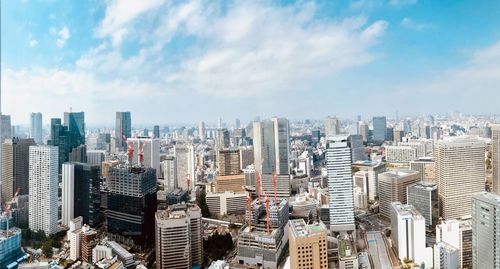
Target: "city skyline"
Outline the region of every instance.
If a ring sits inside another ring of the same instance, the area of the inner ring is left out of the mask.
[[[84,111],[90,124],[113,124],[115,111],[131,111],[134,123],[183,123],[217,118],[251,120],[256,114],[262,117],[285,116],[292,118],[322,118],[332,114],[344,118],[360,114],[367,118],[378,115],[393,115],[399,109],[401,116],[425,113],[440,114],[457,110],[472,114],[498,113],[495,101],[500,99],[499,79],[500,35],[496,30],[500,20],[494,13],[500,6],[499,2],[465,1],[453,3],[436,3],[412,0],[330,2],[260,1],[250,2],[214,1],[191,1],[175,3],[160,0],[105,2],[95,0],[83,2],[31,1],[10,1],[2,3],[2,113],[12,115],[12,123],[28,124],[31,111],[44,113],[44,125],[65,111]]]

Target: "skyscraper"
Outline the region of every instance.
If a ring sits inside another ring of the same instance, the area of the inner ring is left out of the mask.
[[[62,124],[60,118],[52,118],[51,121],[51,129],[50,138],[47,142],[48,145],[55,146],[58,148],[58,159],[59,157],[58,163],[59,171],[60,171],[63,163],[68,161],[69,159],[70,146],[69,139],[69,135],[68,128]]]
[[[339,120],[335,117],[330,117],[330,116],[325,119],[325,134],[326,138],[332,137],[337,135],[340,134],[340,124]]]
[[[355,230],[354,213],[354,198],[352,178],[351,159],[351,150],[348,145],[348,136],[337,136],[328,138],[327,142],[326,159],[326,164],[328,176],[328,183],[330,227],[334,231],[351,231]]]
[[[372,140],[378,142],[382,142],[386,139],[387,127],[387,120],[385,116],[380,116],[376,117],[373,117],[373,135]]]
[[[493,192],[499,195],[500,195],[500,124],[496,124],[491,126],[491,130],[492,138],[491,136],[492,150],[491,161],[493,172]]]
[[[217,132],[217,145],[218,149],[222,149],[227,148],[230,146],[230,138],[229,131],[225,128],[221,129],[218,129]]]
[[[483,268],[500,269],[500,196],[498,195],[486,192],[481,192],[473,196],[472,209],[472,230],[473,268]]]
[[[70,151],[75,148],[81,145],[85,145],[85,127],[84,112],[64,112],[64,125],[68,128],[69,140],[69,145]]]
[[[420,181],[420,174],[416,171],[409,170],[405,169],[401,169],[394,171],[390,171],[382,173],[379,176],[378,184],[379,190],[379,203],[380,215],[390,220],[391,214],[391,203],[396,202],[400,202],[403,204],[407,204],[407,187],[412,184]]]
[[[156,256],[157,269],[173,269],[192,268],[196,265],[201,266],[203,262],[203,235],[201,217],[201,209],[196,205],[179,204],[171,206],[166,210],[156,212],[155,217],[155,228],[156,238],[155,242]]]
[[[30,207],[29,214],[29,228],[34,231],[44,231],[47,236],[57,232],[58,210],[58,151],[57,147],[51,146],[31,146],[29,149],[29,203]]]
[[[471,214],[471,209],[472,195],[485,190],[485,166],[484,162],[485,156],[485,142],[476,139],[467,137],[459,137],[452,139],[438,142],[434,155],[436,159],[436,176],[438,187],[441,216],[446,219],[460,218]]]
[[[131,113],[129,112],[116,112],[115,136],[116,137],[117,147],[121,149],[125,149],[126,147],[126,142],[128,138],[131,138]]]
[[[436,225],[439,218],[439,209],[438,194],[437,185],[433,183],[421,181],[408,186],[407,189],[407,204],[414,206],[416,210],[420,212],[426,221],[426,226],[433,228]]]
[[[36,145],[34,139],[22,139],[15,137],[12,139],[13,153],[13,184],[14,182],[13,191],[19,191],[19,195],[27,195],[29,192],[29,147]]]
[[[160,137],[160,129],[159,125],[154,125],[153,130],[153,138],[155,138],[159,139]]]
[[[11,116],[2,114],[1,116],[0,114],[0,128],[2,129],[0,138],[1,138],[0,144],[1,143],[7,138],[11,138],[12,136],[11,120]]]
[[[289,175],[289,124],[287,119],[283,118],[274,118],[270,121],[254,122],[253,127],[254,153],[255,169],[263,174],[271,174],[275,172],[279,175]]]
[[[13,150],[12,139],[7,139],[0,145],[2,148],[2,158],[0,164],[2,167],[1,191],[1,200],[2,204],[12,199],[14,191],[13,168]]]
[[[198,127],[198,137],[199,137],[201,141],[205,141],[206,137],[206,133],[205,124],[203,121],[200,121]]]
[[[62,224],[68,226],[72,219],[80,215],[83,219],[83,223],[95,227],[102,220],[102,216],[100,212],[100,203],[101,199],[100,194],[100,166],[83,163],[71,162],[73,163],[64,163],[62,169]]]
[[[30,120],[30,138],[33,138],[36,144],[42,144],[43,142],[43,135],[42,118],[42,114],[38,112],[39,113],[31,113]]]

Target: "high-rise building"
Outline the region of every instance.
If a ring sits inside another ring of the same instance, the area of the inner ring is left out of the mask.
[[[86,153],[87,155],[86,160],[87,158],[87,163],[91,165],[98,165],[100,166],[105,159],[106,151],[102,150],[87,150]]]
[[[325,119],[325,134],[326,138],[327,138],[339,135],[340,133],[340,124],[339,120],[335,117],[330,117],[330,116]]]
[[[373,117],[373,135],[372,140],[378,142],[382,142],[387,139],[386,138],[387,128],[387,120],[385,116],[379,116],[377,117]]]
[[[52,118],[51,121],[51,127],[50,138],[47,142],[48,145],[55,146],[58,148],[58,168],[60,172],[63,163],[69,161],[69,154],[71,150],[69,140],[69,132],[67,127],[63,125],[60,118]]]
[[[84,112],[64,112],[64,125],[68,128],[69,140],[69,145],[70,151],[73,149],[85,144],[85,127]]]
[[[386,171],[386,167],[385,163],[381,162],[369,161],[359,161],[353,163],[353,168],[354,168],[360,171],[364,171],[368,173],[368,181],[367,192],[368,200],[374,201],[379,195],[378,189],[379,175],[380,174]]]
[[[70,241],[70,253],[69,258],[74,261],[78,261],[76,260],[80,258],[81,233],[81,229],[83,224],[83,219],[81,216],[70,220],[67,225],[68,225],[69,229],[67,233],[68,240]],[[64,171],[64,167],[63,165],[63,169]]]
[[[367,124],[363,122],[359,122],[358,125],[358,134],[360,134],[362,136],[363,140],[363,142],[367,142],[369,139],[369,134],[370,132],[368,124]]]
[[[363,161],[368,159],[366,152],[366,149],[363,143],[363,137],[360,135],[349,135],[348,140],[349,140],[348,144],[351,149],[351,153],[352,155],[351,159],[353,163],[359,161]]]
[[[288,224],[289,244],[290,252],[291,268],[298,269],[328,269],[328,258],[326,238],[327,234],[327,229],[325,226],[318,224],[307,225],[303,219],[298,219],[294,220],[290,220]]]
[[[42,118],[42,114],[38,112],[39,113],[31,113],[30,120],[30,138],[33,138],[36,144],[42,144],[43,142],[43,135]]]
[[[436,182],[435,162],[433,158],[431,157],[423,157],[410,162],[410,169],[416,171],[418,171],[422,180],[430,182]]]
[[[202,120],[200,123],[199,121],[198,132],[198,137],[199,137],[201,141],[205,141],[206,139],[206,133],[205,124]]]
[[[407,187],[412,184],[420,181],[420,174],[416,171],[409,170],[405,169],[399,169],[401,170],[390,171],[383,173],[379,175],[379,205],[380,215],[388,219],[392,218],[391,217],[391,203],[396,202],[400,202],[403,204],[407,204]]]
[[[0,128],[2,129],[0,137],[0,143],[3,143],[4,140],[8,138],[12,138],[12,134],[11,117],[10,115],[6,115],[2,114],[1,116],[0,114]]]
[[[459,137],[457,138],[438,142],[436,151],[434,155],[436,159],[436,175],[438,186],[440,205],[440,213],[443,218],[447,219],[462,218],[460,217],[471,215],[472,194],[485,190],[485,142],[468,137],[464,138]]]
[[[417,155],[415,149],[409,146],[387,146],[385,147],[386,153],[386,161],[392,163],[408,163],[417,159]]]
[[[81,163],[72,162],[72,163],[63,163],[62,174],[62,224],[68,226],[70,221],[77,216],[81,216],[83,219],[83,223],[95,227],[101,222],[103,218],[100,209],[101,198],[100,193],[100,166]]]
[[[168,191],[172,191],[176,189],[178,187],[177,178],[177,162],[175,157],[171,156],[167,156],[163,162],[162,161],[163,167],[163,182],[164,190]]]
[[[235,214],[239,215],[244,214],[246,209],[247,203],[247,194],[243,192],[235,192],[227,191],[225,192],[221,192],[213,193],[215,192],[210,192],[206,194],[206,202],[210,212],[212,215],[223,216],[231,214]]]
[[[51,146],[31,146],[29,149],[29,203],[30,207],[29,214],[29,228],[34,231],[44,231],[47,236],[57,232],[58,210],[58,151],[57,147]]]
[[[491,126],[491,140],[492,146],[491,163],[493,171],[493,192],[499,195],[500,195],[500,124],[496,124]]]
[[[12,139],[5,139],[3,143],[0,145],[2,148],[2,153],[0,165],[2,166],[1,175],[2,176],[1,183],[1,201],[3,205],[6,201],[10,201],[13,197],[15,191],[14,187],[13,168],[13,146]]]
[[[459,250],[459,268],[472,268],[472,219],[454,220],[446,220],[441,222],[440,224],[436,225],[436,243],[445,242]]]
[[[217,132],[217,141],[216,146],[217,144],[218,149],[224,149],[229,147],[230,145],[230,136],[229,131],[225,128],[221,129],[218,129]]]
[[[274,118],[270,121],[254,122],[253,127],[254,158],[256,171],[260,172],[263,174],[271,174],[275,172],[279,175],[289,175],[289,124],[287,119],[283,118]]]
[[[426,226],[432,228],[436,225],[439,218],[439,206],[437,185],[433,183],[421,181],[408,186],[407,189],[407,204],[414,206],[416,210],[422,214],[426,221]]]
[[[185,190],[192,189],[194,185],[195,181],[195,165],[194,158],[195,158],[193,145],[180,144],[176,144],[174,148],[174,156],[176,160],[177,172],[177,186]]]
[[[440,242],[434,245],[434,265],[433,269],[456,269],[460,268],[459,255],[459,250],[455,247],[445,242]]]
[[[151,228],[154,222],[154,214],[157,208],[156,179],[156,172],[153,168],[133,167],[114,167],[109,169],[108,182],[108,191],[106,216],[107,224],[107,230],[110,237],[118,241],[132,243],[140,247],[145,247],[151,245],[154,240],[154,232]]]
[[[115,133],[117,147],[121,149],[125,149],[127,145],[126,144],[127,139],[132,137],[131,130],[131,113],[129,112],[116,112]]]
[[[156,211],[155,218],[155,230],[156,238],[155,240],[156,258],[157,269],[175,269],[194,268],[194,266],[201,266],[203,262],[203,236],[201,216],[201,210],[197,205],[187,204],[170,206],[167,210]]]
[[[159,139],[160,137],[160,129],[159,125],[154,125],[153,128],[153,138],[155,138]]]
[[[333,231],[351,231],[355,230],[354,213],[354,197],[352,179],[351,156],[351,150],[348,145],[348,136],[337,136],[328,138],[327,143],[326,158],[326,162],[328,177],[328,187],[330,214],[330,226]]]
[[[218,171],[220,176],[233,175],[237,175],[242,174],[242,172],[240,168],[240,150],[238,149],[225,149],[223,150],[219,150],[217,155],[218,159]]]
[[[397,143],[402,142],[402,138],[406,135],[405,134],[403,130],[394,129],[393,132],[393,140],[397,145]]]
[[[482,192],[481,193],[475,194],[472,199],[472,247],[473,251],[472,260],[472,268],[483,268],[500,269],[500,196],[492,193]]]
[[[153,168],[156,170],[156,174],[159,179],[160,175],[160,139],[141,137],[136,138],[130,138],[126,140],[129,145],[132,144],[134,149],[132,159],[131,165],[139,165],[139,155],[142,150],[143,156],[143,161],[142,165],[147,168]]]
[[[426,248],[425,219],[412,205],[404,205],[399,202],[391,203],[391,238],[397,253],[399,260],[407,259],[412,260],[417,264],[421,264],[422,262],[431,261],[425,264],[431,265],[432,261],[432,255]]]
[[[250,165],[254,164],[254,151],[252,146],[248,146],[246,147],[241,147],[239,148],[240,152],[240,168],[241,170],[245,169]]]

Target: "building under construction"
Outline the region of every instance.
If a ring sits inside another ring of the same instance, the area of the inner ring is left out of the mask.
[[[259,198],[253,201],[249,195],[246,213],[247,224],[243,226],[239,233],[238,246],[238,254],[237,259],[240,264],[263,266],[265,268],[277,268],[280,262],[285,254],[288,247],[288,236],[286,227],[289,217],[289,208],[287,200],[281,200],[280,202],[275,199],[271,201],[267,198]]]

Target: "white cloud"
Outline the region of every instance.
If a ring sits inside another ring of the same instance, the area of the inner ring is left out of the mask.
[[[38,41],[35,39],[30,39],[28,43],[29,47],[36,47],[38,45]]]
[[[67,41],[70,37],[70,31],[68,27],[67,26],[63,26],[60,31],[57,33],[58,37],[56,41],[56,44],[58,48],[60,48],[64,47]]]
[[[407,17],[406,17],[402,19],[399,25],[402,27],[415,30],[418,31],[423,31],[429,29],[430,29],[434,26],[432,24],[426,23],[418,23],[414,22],[411,18]]]
[[[411,5],[415,5],[418,1],[419,0],[389,0],[389,5],[397,7],[407,6]]]

